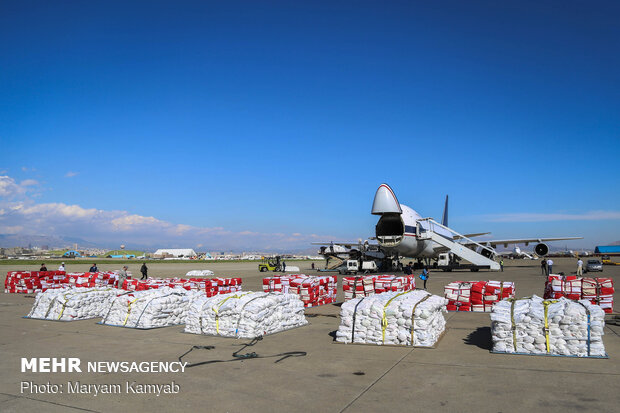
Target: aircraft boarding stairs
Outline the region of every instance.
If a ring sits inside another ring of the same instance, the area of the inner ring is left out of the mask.
[[[343,264],[345,260],[339,257],[335,256],[332,256],[329,258],[329,262],[325,269],[332,270],[333,270],[337,268]]]
[[[490,252],[494,255],[495,251],[489,247],[484,246],[435,221],[431,218],[424,218],[417,221],[417,239],[422,240],[429,239],[449,249],[453,253],[459,257],[468,261],[475,265],[484,266],[488,266],[491,270],[500,271],[500,266],[498,262],[486,257],[462,244],[449,239],[433,230],[436,227],[442,228],[460,237],[460,239],[464,239]],[[427,221],[429,224],[429,228],[423,228],[420,221]]]

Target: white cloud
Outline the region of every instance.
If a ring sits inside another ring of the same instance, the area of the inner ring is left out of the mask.
[[[97,242],[119,242],[158,246],[167,245],[185,245],[194,246],[201,245],[206,248],[227,249],[249,249],[272,248],[290,249],[310,247],[310,242],[319,236],[315,234],[306,235],[296,232],[293,237],[280,233],[264,233],[246,230],[236,232],[227,230],[221,227],[200,227],[183,224],[176,224],[149,216],[143,216],[118,210],[109,211],[59,203],[51,203],[31,204],[23,202],[5,203],[0,210],[0,233],[30,235],[52,235],[73,236]],[[331,235],[324,235],[321,239],[336,239]]]
[[[34,186],[39,184],[39,182],[33,179],[28,179],[24,180],[19,184],[23,187]]]
[[[26,187],[22,185],[17,184],[14,179],[8,176],[0,176],[0,197],[13,198],[19,195],[23,195],[26,191]]]
[[[78,175],[79,173],[80,172],[68,171],[65,175],[65,177],[70,178]]]
[[[12,235],[14,234],[18,234],[22,232],[24,228],[21,226],[4,226],[0,225],[0,233],[3,234],[8,234]]]
[[[4,175],[0,175],[0,198],[12,199],[19,198],[25,199],[28,191],[30,194],[37,189],[33,187],[39,186],[39,181],[32,179],[27,179],[22,181],[18,184],[12,177]]]
[[[581,221],[604,220],[616,220],[620,219],[620,211],[592,211],[578,214],[554,213],[515,213],[488,215],[484,216],[484,220],[492,222],[538,222],[561,221]]]
[[[73,236],[96,242],[119,242],[158,246],[198,246],[217,249],[254,249],[269,248],[292,249],[310,247],[310,242],[317,239],[338,239],[332,235],[302,234],[297,232],[290,235],[282,233],[262,233],[248,229],[240,231],[231,231],[219,226],[201,227],[164,221],[152,216],[144,216],[120,210],[104,210],[60,203],[36,203],[32,196],[33,189],[39,186],[39,181],[28,179],[18,183],[10,176],[0,176],[0,234]]]

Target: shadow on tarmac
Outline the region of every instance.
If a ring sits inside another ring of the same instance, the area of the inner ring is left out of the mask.
[[[492,341],[491,330],[488,326],[486,327],[480,327],[471,333],[463,340],[466,344],[470,345],[474,345],[482,349],[489,350],[489,352],[492,348]]]

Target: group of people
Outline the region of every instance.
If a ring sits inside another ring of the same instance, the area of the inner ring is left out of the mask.
[[[554,261],[550,258],[546,259],[543,258],[541,261],[541,267],[542,275],[549,276],[547,275],[552,274]],[[583,274],[583,262],[581,258],[577,258],[577,268],[576,275],[578,276],[582,276]]]
[[[427,286],[427,280],[429,279],[430,273],[427,267],[425,266],[422,271],[422,274],[420,274],[420,278],[423,282],[423,289],[426,290]],[[409,262],[403,269],[403,273],[406,275],[411,275],[414,273],[413,262]]]
[[[39,271],[40,272],[47,272],[48,270],[45,264],[46,263],[42,263],[40,268]],[[58,269],[58,271],[65,271],[65,264],[66,263],[62,262]]]
[[[120,288],[125,280],[128,278],[128,266],[126,265],[122,267],[122,268],[118,273],[118,279],[117,284],[118,288]],[[148,268],[145,263],[143,263],[140,269],[141,275],[142,275],[140,279],[141,280],[147,280],[148,278]]]
[[[541,267],[542,275],[548,276],[548,275],[552,273],[553,266],[554,262],[551,258],[547,259],[543,258],[541,260]]]
[[[120,288],[125,280],[128,278],[128,267],[126,264],[122,269],[118,271],[117,286]],[[142,276],[139,280],[148,280],[148,268],[144,262],[140,269]],[[89,270],[90,273],[94,273],[99,271],[96,263],[93,263]],[[39,272],[44,272],[48,271],[48,270],[44,262],[43,264],[42,262]],[[62,262],[57,271],[66,271],[65,263]]]

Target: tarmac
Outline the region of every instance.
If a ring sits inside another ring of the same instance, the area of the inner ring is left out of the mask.
[[[58,322],[24,319],[34,300],[33,295],[3,294],[0,299],[0,352],[0,412],[94,412],[143,412],[199,411],[230,412],[374,412],[445,411],[449,412],[576,411],[620,412],[620,326],[606,324],[604,342],[609,359],[592,359],[492,354],[489,313],[446,313],[447,331],[435,349],[335,344],[333,336],[339,325],[339,305],[330,305],[306,309],[310,325],[265,337],[249,348],[242,347],[251,341],[184,334],[182,325],[151,330],[135,330],[98,325],[96,320]],[[83,363],[101,361],[175,361],[194,346],[214,346],[214,349],[195,348],[182,359],[194,365],[179,373],[35,373],[21,371],[21,358],[42,357],[78,357]],[[430,293],[443,295],[443,287],[449,282],[488,279],[515,281],[517,297],[543,294],[544,282],[538,261],[506,260],[505,272],[432,272],[428,285]],[[191,269],[212,269],[217,276],[238,276],[243,278],[243,291],[261,291],[263,273],[258,272],[257,263],[160,263],[148,261],[149,275],[156,277],[182,276]],[[67,381],[85,384],[122,384],[122,394],[68,394]],[[176,394],[135,394],[125,388],[134,382],[138,384],[164,384],[173,382],[179,387]],[[21,382],[63,385],[63,393],[34,393],[21,391]],[[576,259],[555,258],[554,272],[575,273]],[[620,278],[620,266],[605,266],[603,272],[589,275]],[[3,274],[10,270],[25,269],[38,270],[37,266],[0,265]],[[256,352],[260,358],[235,359],[231,354],[241,349],[241,354]],[[89,266],[67,262],[67,271],[86,272]],[[316,274],[307,262],[290,262],[307,274]],[[101,270],[118,269],[121,265],[107,262],[100,265]],[[140,263],[130,264],[130,271],[139,276]],[[615,293],[616,311],[620,305],[620,295]],[[286,352],[306,352],[284,358]],[[339,275],[339,299],[343,295]]]

